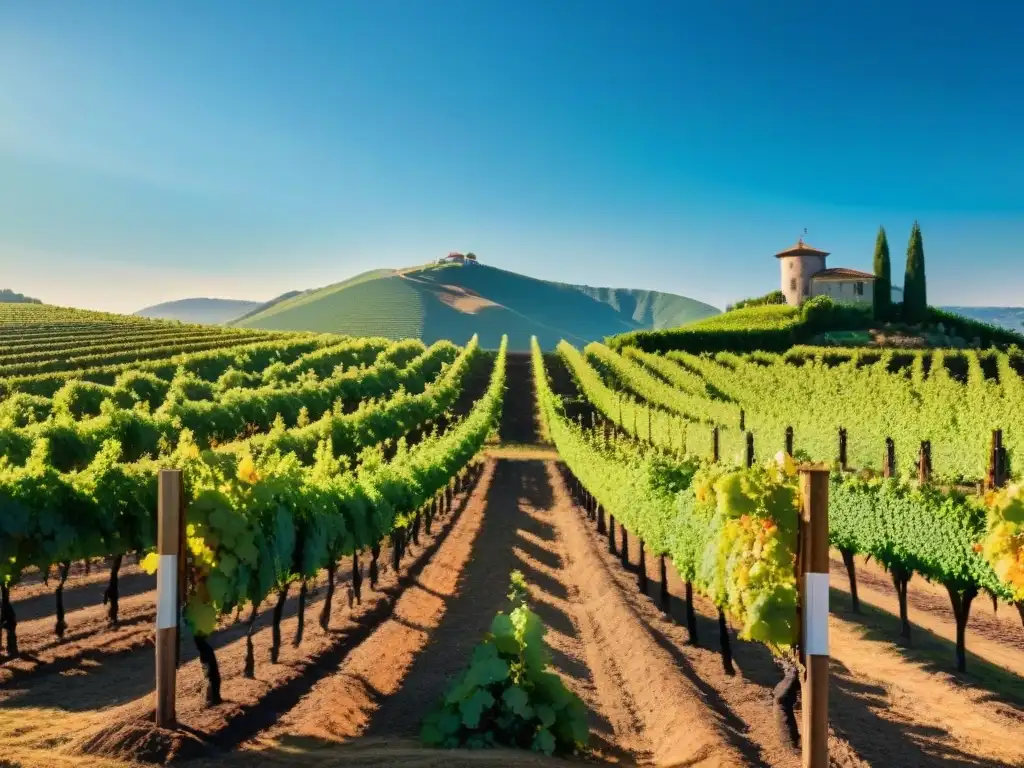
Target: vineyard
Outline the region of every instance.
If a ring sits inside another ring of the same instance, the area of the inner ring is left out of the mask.
[[[891,573],[899,598],[904,638],[911,633],[906,615],[906,585],[915,573],[948,589],[958,627],[958,665],[964,669],[964,631],[973,599],[980,593],[1014,604],[1024,622],[1024,566],[1018,528],[1019,485],[998,491],[1010,478],[1010,456],[1023,454],[1024,359],[1016,352],[905,355],[900,360],[891,352],[837,354],[824,350],[798,349],[783,356],[760,353],[744,356],[721,353],[712,358],[674,351],[663,357],[628,348],[621,355],[600,344],[590,344],[583,353],[563,342],[558,352],[589,401],[601,412],[603,425],[685,462],[702,461],[759,471],[757,446],[771,458],[778,452],[833,465],[830,540],[847,564],[855,608],[857,604],[854,554],[872,557]],[[995,454],[988,450],[995,426],[1009,435]],[[901,475],[895,456],[910,456]],[[987,477],[988,494],[973,492]]]
[[[555,765],[563,758],[624,764],[795,767],[810,693],[799,682],[816,650],[800,632],[814,617],[804,583],[811,547],[804,482],[812,462],[827,487],[827,526],[820,552],[831,550],[831,617],[825,612],[830,682],[827,754],[831,765],[1024,765],[1019,733],[1024,727],[1024,492],[1016,457],[1024,456],[1024,361],[1018,349],[894,350],[793,346],[774,352],[696,351],[685,344],[560,344],[554,354],[484,350],[475,336],[463,344],[191,326],[29,304],[0,306],[0,764],[75,766],[225,763],[387,765]],[[790,333],[807,320],[785,307],[758,308],[768,333]],[[173,727],[154,727],[167,705],[153,671],[171,653]],[[746,334],[728,315],[701,323],[701,333]],[[424,746],[499,747],[480,753],[437,752]]]

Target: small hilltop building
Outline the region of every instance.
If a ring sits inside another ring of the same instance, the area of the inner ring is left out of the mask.
[[[477,264],[478,262],[477,256],[471,252],[464,254],[457,252],[450,252],[447,257],[440,259],[438,263],[457,263],[461,265],[472,264]]]
[[[872,304],[875,278],[873,274],[844,267],[828,268],[826,262],[829,253],[812,247],[800,238],[795,246],[777,253],[776,257],[779,261],[781,276],[781,289],[789,305],[798,305],[807,299],[822,295],[829,296],[835,301]]]

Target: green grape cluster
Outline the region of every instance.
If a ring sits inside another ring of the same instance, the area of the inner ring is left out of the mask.
[[[1016,484],[989,495],[988,503],[987,531],[980,548],[987,562],[1010,593],[1010,599],[1016,602],[1024,601],[1024,485]]]
[[[795,554],[798,529],[798,497],[795,468],[791,460],[782,463],[774,462],[744,470],[731,471],[719,477],[713,487],[715,513],[710,526],[715,533],[705,551],[700,574],[709,596],[728,611],[741,626],[740,637],[759,641],[776,650],[784,650],[794,644],[797,638],[796,611],[798,598],[795,576]]]

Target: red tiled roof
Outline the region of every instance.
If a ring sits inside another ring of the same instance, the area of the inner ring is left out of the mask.
[[[811,276],[811,280],[874,280],[875,276],[872,274],[848,268],[837,267],[823,270],[816,273]]]
[[[829,256],[828,252],[821,251],[806,244],[800,239],[794,247],[776,253],[776,257],[780,257],[802,255],[806,255]]]

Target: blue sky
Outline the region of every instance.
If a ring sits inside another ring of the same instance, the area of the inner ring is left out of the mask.
[[[66,1],[0,6],[0,284],[61,304],[128,311],[159,301],[198,295],[267,299],[287,289],[321,286],[370,268],[420,263],[456,249],[474,251],[486,262],[541,278],[676,291],[717,305],[778,287],[775,251],[792,244],[806,226],[809,242],[834,254],[830,264],[869,269],[877,225],[888,228],[896,273],[901,274],[911,223],[921,220],[932,301],[945,304],[1024,305],[1024,45],[1024,5],[990,3],[969,13],[964,4],[881,2],[706,2],[332,0],[150,3]]]

